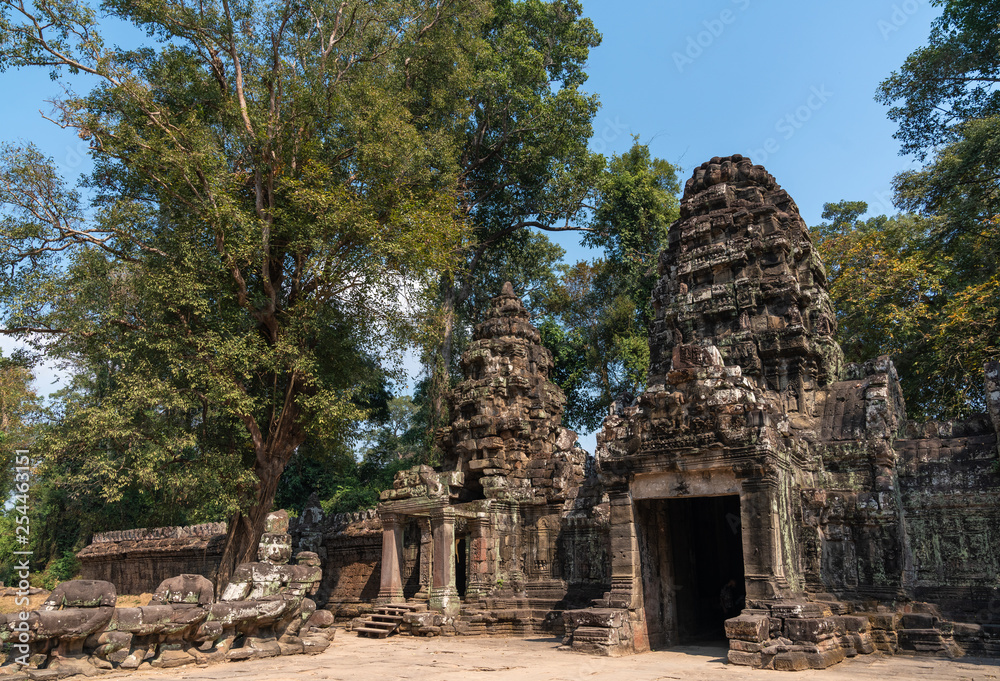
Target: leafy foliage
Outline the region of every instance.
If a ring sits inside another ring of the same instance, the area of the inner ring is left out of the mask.
[[[276,503],[279,507],[302,511],[313,494],[327,513],[350,512],[374,507],[378,502],[380,492],[390,487],[396,473],[419,463],[426,463],[427,449],[423,443],[424,429],[418,417],[420,409],[411,396],[390,399],[380,419],[372,419],[359,460],[354,450],[344,448],[333,451],[317,451],[315,445],[308,443],[296,452],[282,478],[276,497]]]
[[[329,445],[349,442],[371,405],[371,393],[386,380],[381,367],[415,331],[415,317],[397,301],[401,290],[420,291],[450,266],[467,233],[456,209],[457,147],[470,113],[469,103],[452,95],[466,76],[491,8],[476,0],[202,4],[159,0],[105,3],[106,13],[146,30],[158,42],[134,51],[105,46],[96,14],[86,3],[39,1],[32,6],[4,1],[0,66],[50,66],[57,77],[82,71],[98,83],[87,96],[68,95],[60,104],[59,122],[89,140],[96,169],[87,182],[96,204],[89,213],[35,148],[5,148],[0,166],[0,195],[4,208],[0,265],[6,273],[1,291],[6,329],[80,364],[79,395],[67,399],[60,427],[47,431],[43,458],[69,490],[87,484],[107,503],[122,502],[132,487],[165,495],[182,507],[211,498],[218,513],[235,513],[222,572],[252,555],[283,468],[307,438]]]
[[[4,357],[0,351],[0,495],[5,500],[9,498],[14,470],[14,452],[19,449],[29,449],[33,439],[40,413],[40,406],[38,398],[31,385],[34,378],[32,372],[30,359],[23,353],[16,352],[10,357]]]
[[[944,11],[934,25],[927,45],[910,55],[901,69],[881,84],[877,99],[891,107],[889,116],[900,124],[896,137],[901,140],[903,153],[912,153],[929,162],[922,170],[900,173],[894,181],[898,206],[927,217],[928,234],[918,247],[925,260],[934,260],[933,276],[940,282],[940,294],[923,341],[928,368],[923,377],[930,382],[921,404],[928,415],[957,415],[983,408],[982,364],[1000,353],[1000,302],[997,298],[1000,257],[1000,95],[1000,2],[972,2],[968,0],[935,0]]]
[[[961,128],[966,121],[981,120],[1000,115],[1000,92],[997,88],[1000,76],[1000,3],[995,0],[931,0],[931,4],[943,8],[942,15],[934,22],[928,43],[911,54],[899,71],[895,72],[880,85],[876,99],[891,107],[889,117],[900,125],[895,137],[901,141],[903,153],[915,153],[922,159],[942,144],[951,142],[963,136]]]
[[[597,96],[582,91],[587,76],[584,70],[590,49],[600,44],[600,36],[577,0],[493,0],[493,14],[483,25],[471,64],[471,77],[456,88],[455,95],[471,105],[462,130],[458,168],[459,210],[468,220],[473,233],[460,252],[462,267],[440,278],[438,332],[433,348],[424,359],[430,379],[427,386],[429,415],[428,424],[433,431],[446,418],[444,396],[456,376],[457,361],[471,326],[481,318],[485,302],[498,293],[503,275],[526,284],[538,276],[537,268],[530,262],[532,253],[540,256],[539,264],[550,257],[552,246],[527,231],[532,229],[550,232],[581,229],[579,222],[603,165],[603,159],[586,148],[599,102]]]
[[[849,361],[864,361],[882,353],[891,355],[899,371],[908,410],[912,416],[927,418],[961,417],[984,408],[982,364],[999,350],[994,330],[997,317],[996,277],[989,274],[982,281],[972,283],[960,273],[955,259],[937,241],[934,221],[912,214],[859,219],[868,210],[865,202],[826,203],[823,218],[830,221],[817,226],[818,247],[828,268],[829,288],[838,316],[838,339]]]
[[[668,226],[679,216],[678,183],[675,170],[668,162],[650,157],[648,147],[636,141],[628,153],[612,156],[596,188],[597,202],[584,243],[605,249],[606,258],[562,268],[561,279],[544,301],[545,319],[539,324],[544,344],[552,351],[556,362],[554,378],[568,395],[565,420],[570,426],[589,431],[598,428],[612,401],[623,392],[638,395],[645,387],[649,366],[648,335],[654,316],[650,296],[658,277],[656,265],[660,250],[666,245]]]

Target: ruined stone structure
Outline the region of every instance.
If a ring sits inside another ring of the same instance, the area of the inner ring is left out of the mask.
[[[1000,651],[1000,623],[991,620],[1000,596],[1000,480],[996,474],[998,390],[989,387],[992,420],[920,425],[907,422],[896,372],[887,357],[846,367],[833,336],[836,322],[825,287],[825,273],[794,202],[762,167],[736,155],[704,163],[686,184],[680,218],[670,229],[653,303],[658,315],[650,342],[652,363],[647,392],[607,421],[597,443],[602,479],[611,502],[612,584],[599,617],[592,613],[568,614],[570,645],[608,653],[638,651],[704,636],[719,626],[737,589],[746,607],[725,622],[732,663],[781,669],[823,668],[854,654],[903,649],[943,653]]]
[[[0,615],[0,641],[5,645],[0,657],[0,678],[60,678],[75,674],[91,676],[102,671],[174,666],[324,651],[333,637],[333,614],[316,608],[315,602],[307,597],[315,593],[322,575],[316,553],[299,552],[296,565],[287,565],[292,550],[287,513],[271,513],[259,550],[260,562],[240,565],[218,603],[214,601],[214,584],[201,575],[184,574],[162,581],[147,607],[116,608],[117,594],[114,584],[100,580],[72,580],[58,585],[38,611]]]
[[[81,575],[83,579],[108,581],[115,584],[119,593],[128,594],[151,593],[164,580],[179,574],[197,574],[213,581],[223,550],[228,524],[221,522],[182,527],[143,528],[94,534],[90,544],[76,555],[81,562]]]
[[[507,611],[517,631],[528,631],[573,602],[585,604],[606,589],[606,533],[599,531],[607,522],[594,498],[596,480],[585,476],[586,453],[575,445],[577,435],[560,426],[565,396],[548,378],[553,362],[509,282],[475,331],[473,342],[461,359],[465,379],[451,395],[452,423],[438,435],[444,463],[437,471],[425,465],[397,475],[393,489],[384,492],[378,510],[384,532],[378,602],[397,602],[407,598],[426,599],[430,609],[455,617],[464,606],[467,613]],[[407,571],[406,546],[414,546],[418,559]]]
[[[659,265],[648,389],[635,401],[619,401],[606,419],[593,458],[575,445],[576,435],[561,426],[564,396],[548,378],[553,362],[509,283],[495,300],[461,361],[465,378],[451,395],[451,423],[438,434],[443,464],[400,472],[376,510],[324,518],[315,498],[290,528],[299,551],[317,554],[325,572],[316,597],[341,619],[350,620],[392,603],[403,616],[397,631],[414,635],[556,633],[571,650],[616,655],[713,638],[728,642],[731,663],[786,670],[827,667],[847,657],[872,651],[1000,655],[1000,362],[986,366],[987,413],[964,422],[917,423],[907,420],[895,368],[885,356],[856,366],[846,364],[834,338],[836,323],[822,265],[793,200],[762,167],[735,155],[703,164],[689,181]],[[156,548],[116,534],[115,547],[92,550],[94,566],[115,553],[139,559]]]

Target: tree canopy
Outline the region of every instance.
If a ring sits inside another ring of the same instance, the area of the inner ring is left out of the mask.
[[[911,153],[928,163],[921,169],[902,173],[894,179],[897,206],[926,218],[921,224],[925,234],[908,250],[926,266],[920,269],[934,281],[934,287],[921,292],[937,299],[919,346],[926,349],[928,390],[936,395],[920,402],[929,416],[956,415],[982,408],[982,363],[1000,354],[1000,94],[1000,1],[974,2],[967,0],[935,0],[932,4],[943,7],[942,15],[935,21],[927,44],[910,55],[902,67],[881,84],[876,99],[890,106],[889,116],[900,125],[895,136],[902,142],[901,153]],[[919,289],[928,281],[920,277],[911,283]]]
[[[539,324],[543,340],[555,357],[554,377],[568,396],[564,420],[573,427],[585,430],[598,429],[612,401],[624,392],[636,396],[645,388],[649,367],[648,335],[654,318],[650,297],[658,277],[657,266],[659,253],[666,244],[668,227],[679,215],[679,185],[674,167],[664,160],[652,157],[647,146],[637,141],[622,155],[613,155],[595,185],[595,204],[583,242],[604,250],[604,258],[562,267],[559,281],[540,302],[544,317]]]
[[[587,148],[599,102],[597,96],[582,90],[587,78],[584,68],[590,51],[601,39],[592,22],[583,17],[579,0],[494,0],[494,14],[483,26],[481,42],[472,63],[473,77],[455,93],[470,103],[469,115],[464,121],[458,171],[459,209],[473,232],[460,254],[461,267],[444,275],[439,282],[438,344],[425,359],[430,373],[428,392],[431,428],[447,417],[443,397],[454,378],[467,328],[476,322],[485,302],[499,293],[498,274],[504,271],[514,275],[514,280],[537,275],[523,269],[536,255],[544,260],[551,258],[551,247],[527,229],[551,232],[586,229],[582,219],[605,159]]]
[[[46,435],[51,460],[79,457],[79,474],[109,501],[119,500],[130,482],[214,499],[219,510],[233,514],[221,575],[252,556],[282,470],[306,438],[333,442],[350,435],[369,407],[373,383],[381,385],[387,358],[415,331],[412,311],[399,298],[409,290],[411,302],[450,266],[466,239],[465,220],[458,210],[458,155],[471,105],[454,95],[469,75],[493,7],[486,3],[451,1],[189,3],[185,1],[107,2],[102,11],[146,30],[155,42],[135,50],[106,45],[96,9],[82,2],[3,3],[0,65],[51,68],[56,78],[82,72],[95,77],[92,91],[60,100],[57,121],[88,140],[96,168],[85,182],[92,208],[56,175],[52,163],[32,147],[4,147],[0,168],[4,220],[0,256],[4,332],[20,334],[47,353],[77,361],[82,398],[67,401],[59,426]]]

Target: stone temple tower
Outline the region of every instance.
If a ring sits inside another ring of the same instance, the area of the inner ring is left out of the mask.
[[[844,356],[832,337],[836,330],[835,316],[825,286],[827,276],[794,201],[763,168],[738,154],[728,158],[715,158],[699,167],[686,184],[680,219],[672,225],[659,265],[660,279],[653,298],[657,316],[650,344],[652,356],[651,382],[662,383],[673,365],[684,362],[684,346],[717,347],[726,365],[736,365],[790,413],[810,414],[812,391],[839,379]]]
[[[842,379],[843,355],[833,338],[835,319],[826,289],[825,272],[794,202],[765,169],[738,155],[702,163],[685,186],[680,219],[671,226],[659,266],[660,279],[652,297],[657,316],[650,340],[651,364],[647,392],[606,420],[596,450],[611,503],[612,586],[607,605],[627,609],[634,619],[635,646],[670,644],[696,635],[724,584],[737,584],[749,602],[764,604],[800,596],[805,586],[798,538],[792,530],[797,487],[810,475],[811,450],[829,401],[829,388]]]
[[[562,602],[586,602],[603,591],[607,576],[605,554],[606,515],[586,503],[586,489],[593,489],[596,480],[585,480],[586,452],[576,445],[577,435],[560,424],[566,397],[548,377],[554,362],[510,283],[506,283],[487,311],[461,361],[464,378],[450,394],[451,422],[436,434],[442,458],[440,467],[422,466],[398,473],[392,489],[382,492],[378,513],[383,525],[383,557],[379,599],[386,602],[407,598],[426,599],[430,608],[452,615],[477,608],[514,607],[545,614]]]
[[[999,650],[1000,630],[957,624],[983,617],[984,603],[1000,602],[995,532],[1000,484],[996,466],[1000,363],[986,364],[988,413],[961,420],[921,423],[907,420],[898,377],[889,356],[847,365],[834,336],[836,325],[823,267],[795,203],[765,169],[739,154],[702,163],[686,183],[679,220],[670,227],[652,300],[657,314],[650,339],[651,365],[647,389],[634,404],[617,406],[598,435],[596,456],[610,505],[611,585],[601,611],[567,615],[567,628],[580,624],[567,639],[575,648],[630,651],[683,642],[725,630],[731,663],[786,670],[827,667],[849,656],[901,649],[951,655],[960,650]]]
[[[485,321],[476,327],[472,344],[462,357],[461,364],[465,379],[455,389],[450,398],[453,422],[440,433],[439,442],[444,455],[442,469],[463,472],[466,489],[490,498],[527,499],[537,495],[550,499],[565,498],[562,482],[582,476],[582,451],[573,448],[577,435],[560,425],[566,397],[548,377],[554,363],[551,353],[541,345],[539,332],[530,322],[528,313],[508,281],[498,297],[493,299]]]

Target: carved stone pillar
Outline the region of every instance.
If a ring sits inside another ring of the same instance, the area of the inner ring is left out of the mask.
[[[744,564],[747,599],[769,599],[779,597],[787,586],[782,550],[779,509],[780,501],[778,481],[770,479],[744,479],[742,483],[742,492],[740,500]]]
[[[380,589],[376,603],[402,602],[404,598],[401,577],[401,563],[403,556],[403,529],[401,519],[396,514],[386,513],[381,515],[383,527],[383,533]]]
[[[471,545],[469,565],[469,577],[467,593],[467,598],[472,599],[488,596],[495,581],[495,562],[492,558],[495,551],[492,545],[492,519],[484,514],[476,518],[470,520],[470,535]]]
[[[433,540],[432,580],[429,603],[430,609],[457,616],[460,610],[460,601],[456,587],[455,572],[455,513],[453,508],[447,507],[431,516]]]
[[[433,540],[430,519],[420,516],[418,523],[420,533],[419,564],[419,589],[414,598],[426,602],[429,598],[432,579],[433,553]]]
[[[632,621],[632,645],[635,652],[649,651],[649,642],[644,615],[641,564],[634,510],[630,494],[624,490],[610,492],[610,520],[612,573],[611,577],[612,587],[609,597],[609,605],[614,608],[628,609],[629,617]]]

